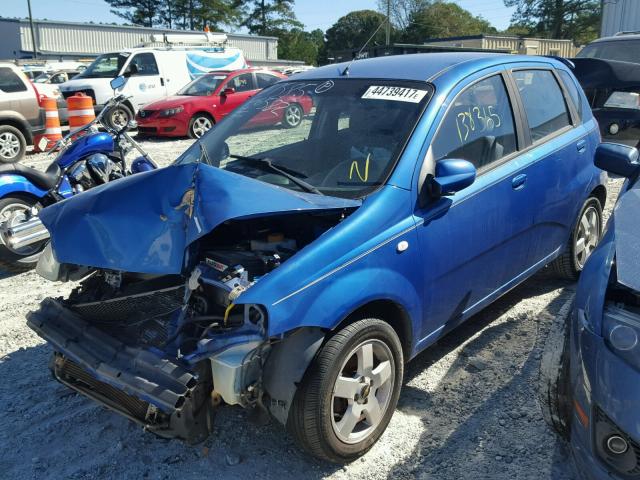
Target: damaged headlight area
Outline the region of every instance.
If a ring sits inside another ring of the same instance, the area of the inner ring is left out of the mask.
[[[83,279],[67,298],[45,299],[38,310],[28,315],[28,325],[53,346],[54,352],[51,368],[57,380],[141,424],[148,430],[166,438],[179,438],[193,444],[203,440],[211,433],[215,408],[222,403],[263,410],[263,370],[272,346],[267,334],[268,312],[263,305],[242,303],[242,294],[341,219],[342,215],[334,212],[330,215],[312,215],[312,221],[297,223],[299,216],[226,222],[191,246],[185,274],[156,275],[79,267],[56,262],[52,251],[45,255],[38,270],[53,280]]]

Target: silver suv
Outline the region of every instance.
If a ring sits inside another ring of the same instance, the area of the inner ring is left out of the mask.
[[[32,145],[34,136],[44,132],[45,118],[44,112],[40,107],[36,91],[27,78],[16,66],[10,63],[0,63],[0,163],[11,163],[19,161],[24,155],[27,145]]]

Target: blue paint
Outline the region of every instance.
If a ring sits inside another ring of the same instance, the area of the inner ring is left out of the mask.
[[[473,53],[398,56],[358,61],[350,65],[348,78],[360,78],[429,81],[435,90],[387,182],[360,201],[356,201],[296,192],[204,165],[175,165],[159,171],[144,173],[107,185],[45,210],[41,216],[52,234],[54,252],[58,261],[134,272],[187,274],[194,242],[226,220],[291,212],[346,209],[348,216],[238,297],[238,303],[258,303],[268,311],[268,336],[278,336],[304,326],[334,329],[346,316],[369,302],[383,300],[395,303],[405,314],[411,335],[409,353],[411,357],[554,259],[566,246],[581,206],[595,188],[605,184],[606,176],[592,162],[599,141],[596,122],[587,110],[575,126],[535,145],[524,138],[519,151],[490,170],[479,170],[473,183],[452,195],[418,202],[421,179],[438,174],[427,155],[438,125],[459,92],[478,79],[526,66],[569,71],[562,63],[546,58]],[[323,67],[296,75],[296,80],[340,79],[346,64]],[[186,192],[196,186],[193,218],[185,215],[186,207],[176,209]],[[471,169],[443,169],[442,173],[458,172],[468,183]],[[409,244],[405,251],[397,249],[400,241]],[[247,103],[261,101],[261,93]],[[215,128],[207,137],[219,134]]]
[[[41,198],[46,195],[47,191],[40,189],[22,175],[9,174],[0,175],[0,198],[13,194],[18,194],[20,193],[32,195],[37,198]]]
[[[61,168],[66,168],[78,161],[81,157],[85,157],[97,153],[104,153],[111,154],[114,150],[114,143],[111,135],[104,132],[98,132],[92,134],[86,135],[76,140],[56,158],[56,161]]]

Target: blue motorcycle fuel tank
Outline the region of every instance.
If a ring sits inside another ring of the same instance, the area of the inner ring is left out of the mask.
[[[100,132],[96,132],[85,136],[78,139],[63,152],[59,156],[56,161],[61,168],[65,168],[87,155],[98,153],[112,152],[114,148],[113,138],[108,133]]]

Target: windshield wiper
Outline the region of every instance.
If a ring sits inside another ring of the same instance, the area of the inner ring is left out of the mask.
[[[228,155],[232,158],[242,160],[260,166],[264,166],[288,179],[307,192],[321,195],[325,195],[314,186],[302,180],[299,176],[307,176],[304,174],[283,166],[273,164],[271,160],[267,158],[262,158],[234,155]]]

